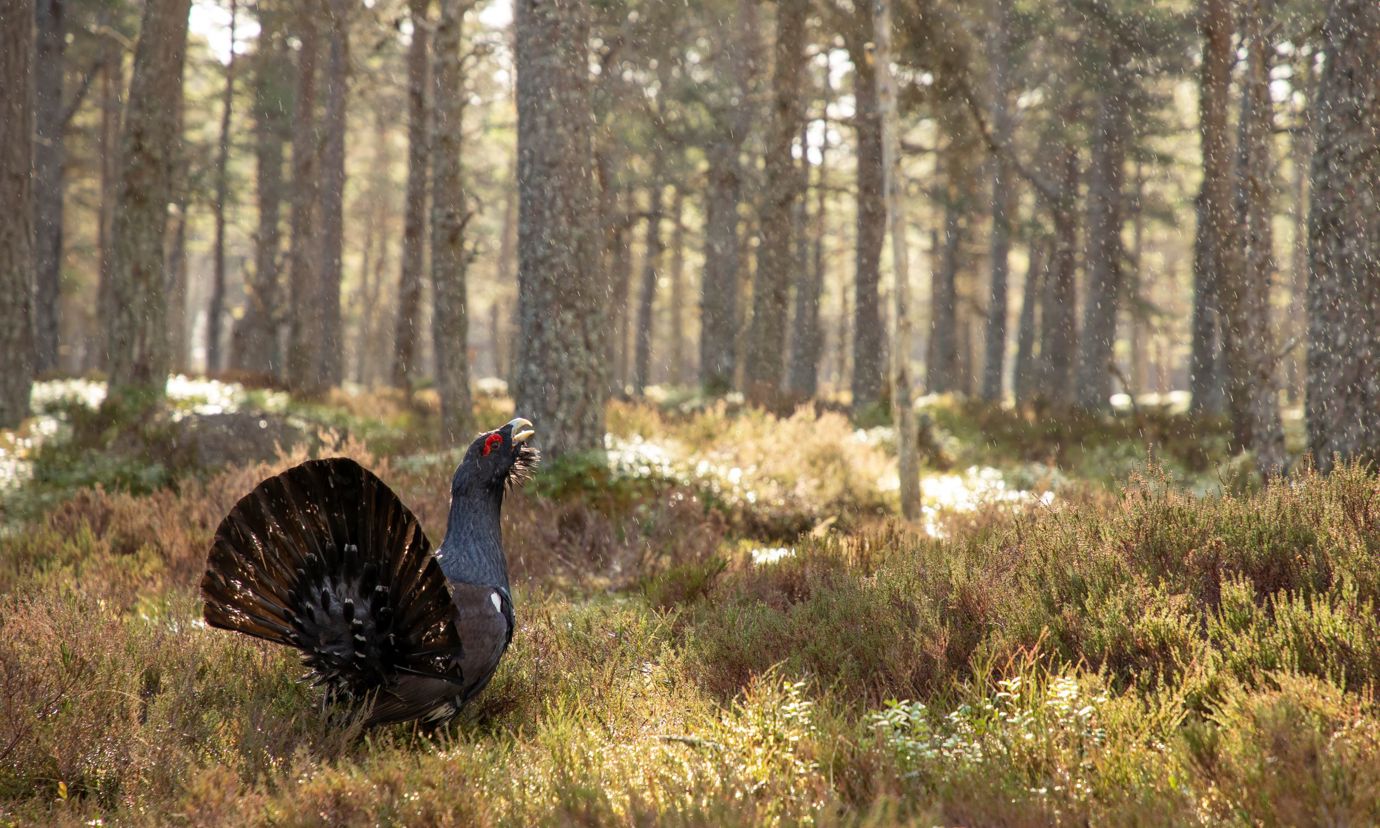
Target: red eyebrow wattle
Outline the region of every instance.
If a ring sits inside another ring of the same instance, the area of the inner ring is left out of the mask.
[[[482,453],[486,457],[491,451],[496,443],[501,443],[503,439],[501,435],[496,433],[491,433],[486,439],[483,446]]]

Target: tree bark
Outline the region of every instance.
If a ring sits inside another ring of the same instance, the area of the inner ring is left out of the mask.
[[[1128,70],[1119,46],[1112,46],[1112,77],[1099,92],[1095,130],[1092,139],[1088,186],[1088,205],[1087,284],[1077,370],[1076,403],[1084,411],[1099,412],[1107,410],[1110,404],[1112,367],[1118,316],[1124,279],[1122,264],[1124,253],[1121,231],[1124,216],[1122,187],[1129,129],[1129,85],[1124,77]]]
[[[1311,277],[1308,294],[1309,331],[1307,411],[1309,447],[1320,469],[1329,471],[1337,460],[1380,460],[1380,337],[1375,324],[1375,309],[1380,306],[1380,6],[1368,0],[1331,0],[1322,32],[1328,51],[1319,86],[1315,126],[1316,141],[1312,165],[1309,229]]]
[[[34,57],[34,126],[37,134],[34,146],[34,249],[36,264],[33,315],[35,350],[35,369],[39,374],[57,369],[59,353],[59,301],[64,233],[64,102],[63,81],[66,32],[63,0],[36,0],[36,51]]]
[[[1197,221],[1194,250],[1194,299],[1191,332],[1190,378],[1191,410],[1201,414],[1220,414],[1225,401],[1222,366],[1219,299],[1217,282],[1235,234],[1230,199],[1231,175],[1231,142],[1228,125],[1228,102],[1234,56],[1232,0],[1202,0],[1199,12],[1200,30],[1203,43],[1203,57],[1200,71],[1199,116],[1200,139],[1203,162],[1203,178],[1196,205]]]
[[[466,273],[470,257],[463,234],[469,218],[462,166],[463,107],[466,93],[460,52],[463,18],[469,0],[440,0],[440,17],[435,36],[433,157],[432,255],[433,315],[433,340],[438,388],[441,404],[441,439],[449,445],[463,445],[472,433],[472,406],[469,385]]]
[[[112,227],[111,304],[106,330],[110,390],[107,401],[118,403],[122,396],[143,404],[161,399],[165,391],[169,365],[164,238],[168,206],[173,187],[173,166],[179,151],[180,136],[178,127],[190,0],[147,0],[129,89],[121,147],[121,178]]]
[[[881,396],[884,367],[883,352],[883,330],[879,292],[881,252],[886,231],[886,217],[882,191],[883,179],[882,138],[874,69],[864,43],[850,44],[849,54],[854,67],[857,187],[851,392],[854,412],[860,413],[878,402]],[[871,12],[858,3],[859,11]]]
[[[957,202],[958,192],[952,181],[947,181],[943,217],[942,251],[931,279],[931,315],[926,384],[930,393],[946,393],[958,390],[959,349],[958,333],[957,275],[963,235],[962,218]],[[950,172],[946,169],[944,175],[948,178]]]
[[[317,64],[320,49],[318,23],[319,3],[307,3],[296,15],[294,29],[298,41],[297,76],[292,135],[292,201],[289,279],[291,309],[289,323],[287,374],[289,388],[306,394],[319,390],[322,342],[324,335],[319,284],[321,243],[318,225],[320,183],[319,178],[318,123],[316,114]]]
[[[0,52],[0,203],[6,206],[0,217],[0,428],[15,428],[28,414],[35,367],[32,310],[35,263],[32,184],[34,168],[34,93],[35,13],[33,0],[0,0],[0,42],[6,45]]]
[[[329,27],[328,57],[325,75],[325,106],[322,119],[321,180],[321,272],[319,280],[319,295],[322,337],[319,367],[318,388],[337,386],[343,381],[343,323],[341,305],[343,274],[343,222],[349,60],[349,18],[352,0],[330,0],[327,4],[327,20]]]
[[[895,82],[891,72],[891,0],[874,0],[877,93],[883,136],[883,187],[888,229],[892,241],[894,331],[892,337],[892,412],[896,431],[902,514],[909,520],[918,520],[921,515],[921,494],[919,474],[918,439],[911,380],[911,326],[909,314],[909,277],[906,226],[899,176],[899,133]]]
[[[105,52],[102,72],[101,95],[101,122],[98,142],[101,168],[101,196],[98,229],[98,246],[100,253],[100,268],[97,298],[96,319],[109,319],[113,302],[113,288],[110,271],[113,258],[112,239],[113,223],[119,183],[119,146],[122,129],[122,113],[121,98],[124,90],[123,51],[119,42],[113,38],[107,38],[102,46]],[[86,368],[103,369],[108,362],[105,344],[105,332],[103,328],[88,338]]]
[[[1055,200],[1049,206],[1055,234],[1049,268],[1042,297],[1041,328],[1041,362],[1042,394],[1055,409],[1066,409],[1074,403],[1073,374],[1074,362],[1078,347],[1076,273],[1077,262],[1078,224],[1074,206],[1077,197],[1080,168],[1077,152],[1072,144],[1065,144],[1061,150],[1058,164],[1062,169]]]
[[[741,192],[740,145],[716,144],[710,148],[706,200],[705,270],[702,279],[701,305],[700,382],[707,394],[723,394],[733,387],[735,368],[734,340],[738,326],[737,285],[739,278],[738,206]]]
[[[761,209],[761,233],[753,291],[753,314],[749,336],[746,370],[746,389],[748,401],[769,409],[778,409],[782,402],[782,385],[790,279],[793,262],[791,247],[792,213],[800,186],[792,155],[792,146],[799,129],[801,76],[804,63],[805,17],[809,8],[807,0],[782,0],[778,3],[772,86],[772,103],[764,162],[765,200]]]
[[[1029,402],[1038,395],[1039,387],[1037,347],[1040,323],[1038,311],[1041,291],[1047,276],[1044,239],[1035,239],[1029,245],[1029,261],[1024,281],[1018,325],[1016,358],[1013,373],[1013,394],[1018,406]]]
[[[823,335],[820,312],[823,290],[822,254],[819,249],[822,234],[820,224],[824,207],[825,147],[820,147],[821,156],[816,175],[816,210],[813,217],[809,216],[803,198],[799,209],[800,217],[797,234],[798,254],[795,306],[788,386],[793,396],[800,400],[809,400],[817,395],[819,366],[823,343]],[[802,187],[807,190],[811,165],[806,152],[802,151]],[[826,76],[825,106],[829,99]],[[802,130],[802,148],[806,145]]]
[[[669,382],[680,386],[686,382],[685,345],[686,338],[685,319],[685,251],[684,188],[677,184],[672,199],[671,216],[672,226],[671,257],[669,271],[669,320],[670,324],[668,357],[669,365]]]
[[[430,146],[428,91],[430,86],[428,0],[408,0],[409,16],[412,22],[412,34],[407,56],[408,76],[408,170],[405,194],[402,262],[399,282],[394,355],[392,376],[394,385],[410,390],[417,372],[417,334],[425,251],[425,229],[427,209],[427,186]]]
[[[1307,342],[1307,296],[1309,279],[1307,209],[1310,194],[1308,183],[1310,161],[1314,151],[1312,116],[1316,95],[1312,52],[1307,52],[1296,64],[1290,87],[1303,98],[1298,105],[1296,127],[1290,138],[1291,161],[1291,193],[1293,204],[1291,219],[1289,323],[1289,342]],[[1303,401],[1306,393],[1306,348],[1296,348],[1285,355],[1287,375],[1286,386],[1291,405]]]
[[[232,362],[238,370],[264,378],[280,377],[283,369],[279,340],[281,313],[279,308],[281,231],[280,218],[284,184],[283,171],[284,147],[292,128],[290,116],[292,66],[286,50],[284,24],[287,13],[281,5],[260,2],[258,9],[260,33],[252,67],[254,92],[253,115],[255,136],[256,190],[258,217],[254,251],[254,271],[246,287],[246,305],[244,315],[234,329]]]
[[[517,0],[515,21],[518,118],[519,250],[519,282],[521,322],[516,396],[518,413],[533,420],[541,430],[543,450],[552,455],[602,449],[604,434],[604,407],[607,389],[603,316],[604,281],[596,271],[598,230],[593,224],[595,214],[590,133],[592,116],[588,65],[589,11],[587,0]]]
[[[663,246],[660,228],[663,206],[663,187],[659,178],[659,169],[654,172],[650,193],[642,276],[638,299],[635,339],[635,351],[633,375],[633,394],[639,397],[643,395],[649,382],[650,361],[654,327],[654,304],[663,251]],[[654,167],[660,168],[660,160],[654,162]]]
[[[992,160],[992,198],[990,248],[990,285],[985,337],[985,351],[981,397],[990,402],[999,402],[1003,395],[1008,305],[1008,288],[1011,218],[1016,202],[1016,176],[1007,153],[998,153]],[[1011,86],[1010,37],[1011,0],[995,0],[996,15],[989,40],[994,90],[992,118],[994,137],[999,146],[1010,146],[1014,128],[1008,101]]]
[[[225,243],[227,202],[229,198],[228,165],[231,122],[233,109],[236,57],[234,49],[238,8],[237,0],[230,0],[229,36],[231,47],[230,54],[225,70],[225,83],[223,92],[219,142],[215,166],[216,186],[214,213],[213,281],[208,310],[206,364],[207,374],[214,374],[222,370],[222,323],[225,310],[226,278]]]
[[[1273,270],[1272,197],[1273,162],[1270,151],[1273,135],[1273,114],[1269,86],[1271,45],[1259,16],[1266,10],[1250,0],[1243,16],[1246,58],[1238,136],[1234,221],[1240,246],[1230,266],[1219,271],[1219,289],[1223,318],[1228,384],[1228,399],[1237,449],[1252,449],[1258,470],[1269,475],[1283,470],[1285,458],[1275,370],[1276,359],[1270,321],[1270,281]]]
[[[716,138],[706,150],[708,169],[706,188],[705,263],[701,281],[700,384],[706,394],[722,394],[733,388],[738,366],[736,343],[740,325],[738,297],[742,263],[739,236],[739,205],[741,200],[743,175],[741,157],[743,145],[752,127],[757,108],[751,100],[758,59],[758,28],[757,3],[752,0],[738,0],[735,22],[739,35],[733,38],[729,54],[736,95],[735,105],[716,119]]]

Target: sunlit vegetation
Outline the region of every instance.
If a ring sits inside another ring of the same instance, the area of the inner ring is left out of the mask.
[[[1380,478],[1354,466],[1321,478],[1306,472],[1246,494],[1190,494],[1160,465],[1106,487],[1092,459],[1136,438],[1112,426],[1088,433],[1076,464],[1037,474],[1044,431],[1015,417],[937,400],[926,407],[947,455],[980,469],[926,472],[928,520],[910,527],[897,522],[893,446],[884,429],[860,429],[841,414],[803,409],[787,419],[687,400],[613,406],[606,464],[577,454],[548,465],[504,513],[520,628],[491,688],[449,728],[431,734],[403,726],[367,731],[322,706],[291,653],[202,625],[196,587],[215,522],[259,479],[312,453],[348,453],[380,472],[439,536],[453,453],[428,443],[435,404],[343,394],[312,406],[231,386],[207,385],[173,411],[209,406],[296,421],[305,437],[261,463],[168,466],[158,481],[133,476],[118,444],[85,447],[86,477],[47,473],[49,452],[70,452],[92,399],[43,406],[60,425],[38,452],[35,475],[6,489],[0,581],[0,821],[18,824],[693,824],[1311,824],[1322,813],[1345,825],[1380,819],[1380,723],[1370,690],[1380,673]],[[1201,489],[1225,460],[1219,442],[1161,423],[1164,458],[1203,451]],[[165,425],[106,424],[156,443]],[[505,417],[506,399],[486,397],[483,418]],[[994,438],[980,442],[960,424],[976,417]]]

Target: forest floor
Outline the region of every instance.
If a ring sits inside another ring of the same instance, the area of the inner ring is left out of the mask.
[[[415,509],[433,540],[441,537],[455,448],[434,446],[432,399],[342,392],[314,405],[239,386],[179,380],[169,415],[132,425],[97,416],[98,384],[48,383],[39,392],[42,414],[19,433],[0,434],[0,824],[378,825],[761,824],[1072,825],[1355,825],[1380,823],[1380,715],[1373,696],[1380,665],[1380,476],[1354,468],[1259,486],[1226,454],[1222,430],[1144,405],[1108,421],[1053,422],[945,399],[926,400],[925,521],[898,524],[893,434],[822,407],[782,419],[668,392],[653,402],[610,406],[607,465],[582,457],[547,464],[504,510],[519,629],[492,685],[452,727],[430,737],[403,726],[365,732],[326,720],[292,653],[203,625],[196,589],[215,524],[259,480],[314,453],[348,453],[374,469]],[[512,415],[498,388],[478,400],[479,423],[492,428]]]

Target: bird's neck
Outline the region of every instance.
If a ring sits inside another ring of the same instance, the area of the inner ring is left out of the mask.
[[[501,487],[494,490],[482,490],[478,492],[457,494],[452,498],[447,529],[443,542],[437,552],[443,574],[450,581],[507,588],[509,584],[505,557],[502,546],[500,518],[503,494]]]

